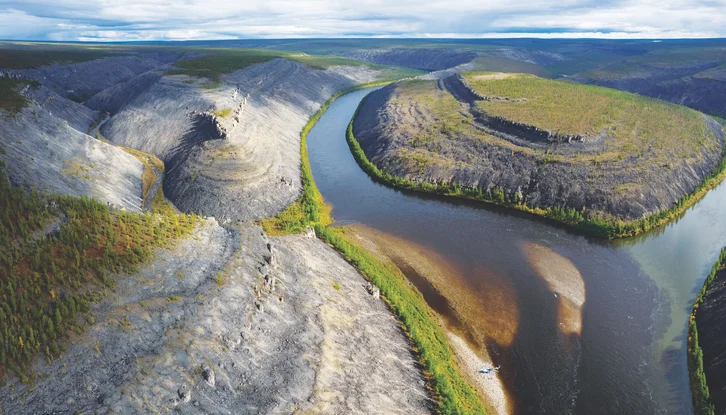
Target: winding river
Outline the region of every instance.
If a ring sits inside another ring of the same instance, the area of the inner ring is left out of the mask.
[[[358,166],[345,142],[345,130],[360,100],[373,89],[350,93],[336,100],[308,134],[309,155],[314,178],[339,223],[353,222],[424,248],[444,260],[481,302],[479,320],[489,323],[486,346],[496,364],[501,365],[500,377],[515,413],[580,414],[675,414],[692,413],[686,358],[686,327],[692,301],[726,240],[726,188],[721,184],[678,220],[665,227],[633,239],[611,242],[592,239],[532,216],[480,204],[400,191],[375,183]]]

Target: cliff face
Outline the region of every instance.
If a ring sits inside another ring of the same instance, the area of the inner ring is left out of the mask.
[[[716,275],[709,287],[696,313],[696,320],[698,331],[698,341],[703,353],[703,362],[711,400],[715,407],[716,413],[720,414],[726,412],[726,334],[726,288],[726,269],[722,269]]]
[[[427,82],[414,87],[425,89],[425,93],[413,97],[405,90],[406,84],[395,84],[372,93],[363,102],[354,123],[354,133],[367,157],[383,171],[412,180],[439,183],[457,183],[464,187],[486,189],[501,188],[509,200],[519,199],[534,207],[547,208],[556,206],[601,213],[625,220],[637,219],[654,212],[672,207],[681,197],[692,192],[715,168],[721,160],[724,137],[721,124],[703,115],[703,122],[716,138],[717,145],[700,148],[698,155],[685,160],[675,155],[678,149],[673,149],[667,164],[653,161],[657,157],[632,155],[598,158],[594,155],[607,153],[608,138],[600,136],[563,135],[486,114],[476,107],[475,103],[484,99],[506,99],[499,97],[480,97],[457,77]]]
[[[78,102],[84,102],[97,93],[146,72],[160,68],[185,56],[185,54],[174,52],[159,52],[133,54],[126,56],[112,57],[67,65],[58,64],[31,69],[2,71],[7,75],[19,76],[24,78],[36,80],[60,95]]]

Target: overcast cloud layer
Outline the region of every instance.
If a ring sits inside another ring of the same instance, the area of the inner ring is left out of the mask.
[[[0,0],[0,39],[114,41],[310,37],[566,37],[647,38],[726,37],[726,0],[470,0],[448,1],[396,0],[173,0]]]

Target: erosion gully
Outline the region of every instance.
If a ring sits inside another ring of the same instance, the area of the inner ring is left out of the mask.
[[[675,222],[653,232],[629,240],[605,241],[589,238],[539,218],[482,204],[401,191],[375,183],[359,168],[346,143],[345,130],[360,101],[373,89],[352,92],[336,100],[308,134],[309,155],[314,178],[326,201],[333,206],[333,214],[338,223],[353,222],[430,249],[454,267],[470,289],[486,303],[490,301],[507,312],[484,311],[477,317],[482,320],[508,318],[496,327],[507,327],[512,337],[491,333],[486,345],[495,364],[501,365],[500,375],[513,412],[559,414],[677,414],[692,413],[686,358],[686,324],[695,295],[726,240],[726,188],[721,184]],[[580,327],[563,321],[561,308],[565,290],[575,291],[584,288]],[[444,300],[428,286],[421,287],[426,297],[437,304]],[[413,284],[421,284],[420,276],[410,276]]]

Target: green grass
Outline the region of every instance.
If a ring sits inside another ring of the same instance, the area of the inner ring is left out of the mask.
[[[232,115],[234,109],[230,108],[224,108],[226,109],[221,109],[214,111],[214,115],[217,117],[222,118],[226,118]]]
[[[460,375],[445,334],[422,296],[407,280],[400,270],[385,265],[344,235],[341,229],[328,226],[332,221],[329,209],[315,184],[310,167],[306,142],[307,134],[334,100],[345,93],[375,85],[363,85],[338,92],[311,117],[301,133],[301,151],[303,192],[299,199],[276,217],[263,220],[261,225],[269,235],[277,235],[303,232],[307,226],[313,226],[318,236],[337,250],[367,278],[379,288],[384,299],[399,318],[423,366],[429,388],[438,405],[438,414],[485,414],[484,407],[479,397]]]
[[[347,128],[346,138],[352,153],[361,168],[377,181],[390,186],[410,190],[480,201],[494,204],[534,214],[572,227],[590,235],[610,239],[634,236],[660,226],[678,217],[699,200],[711,189],[720,183],[726,176],[726,157],[724,157],[714,171],[690,194],[684,196],[676,202],[672,208],[651,214],[644,218],[628,221],[624,221],[603,213],[557,207],[543,209],[529,206],[517,198],[515,194],[509,194],[500,188],[484,190],[478,187],[474,188],[464,187],[456,183],[430,183],[418,181],[415,182],[401,177],[397,177],[381,170],[368,159],[354,135],[352,126],[360,106]]]
[[[490,73],[465,73],[466,81],[483,96],[505,97],[511,100],[479,101],[479,108],[489,116],[496,116],[562,134],[593,135],[608,134],[606,145],[599,151],[568,156],[518,145],[481,131],[473,126],[473,117],[449,92],[438,90],[433,81],[411,80],[398,83],[390,104],[403,108],[416,107],[422,114],[414,123],[397,126],[408,140],[397,156],[409,171],[424,173],[430,163],[444,164],[452,162],[436,153],[443,143],[465,137],[473,137],[512,152],[534,157],[542,164],[554,162],[588,164],[599,170],[604,163],[614,163],[637,158],[637,163],[617,167],[632,169],[635,178],[644,165],[662,168],[676,157],[687,162],[700,160],[703,149],[714,150],[720,145],[700,112],[658,100],[604,88],[543,79],[528,75],[514,75],[499,80]],[[455,183],[434,184],[408,180],[381,171],[368,160],[350,131],[347,138],[352,151],[362,168],[378,181],[396,187],[488,202],[532,213],[576,228],[586,233],[605,238],[616,238],[632,236],[662,225],[679,216],[726,176],[724,160],[691,194],[684,196],[670,208],[636,220],[624,221],[605,212],[555,207],[543,209],[526,205],[517,199],[517,194],[496,188],[488,190],[461,187]],[[619,183],[615,191],[637,191],[640,183]]]
[[[14,78],[0,77],[0,110],[3,110],[7,112],[12,116],[27,106],[28,102],[27,98],[19,92],[21,88],[29,85],[32,87],[37,88],[40,84],[36,81]]]
[[[703,353],[698,341],[698,330],[696,322],[696,315],[699,307],[702,303],[705,295],[718,272],[722,270],[726,267],[726,248],[722,248],[719,257],[705,281],[696,298],[689,321],[688,330],[688,363],[691,387],[693,395],[694,413],[697,415],[713,415],[716,409],[710,400],[710,393],[705,373],[703,359]]]
[[[24,382],[32,382],[38,375],[31,370],[32,361],[43,354],[48,360],[59,357],[62,352],[62,341],[69,331],[82,331],[86,323],[78,317],[87,314],[92,303],[102,298],[115,283],[111,275],[132,273],[142,264],[151,258],[154,248],[171,245],[179,237],[190,234],[199,220],[196,215],[181,215],[170,209],[145,214],[110,210],[107,204],[83,197],[55,196],[32,192],[10,185],[0,163],[0,286],[0,379],[6,374],[16,375]],[[43,238],[34,235],[45,226],[63,215],[68,216],[57,235]]]
[[[606,88],[543,79],[529,75],[516,75],[506,79],[486,80],[477,80],[478,73],[466,73],[465,77],[468,83],[483,96],[522,99],[522,101],[502,100],[480,101],[477,105],[488,114],[530,125],[558,134],[596,136],[604,133],[615,140],[607,151],[626,155],[656,152],[657,156],[666,157],[675,149],[692,157],[698,157],[703,147],[714,148],[718,140],[704,122],[702,113],[692,109],[652,98]]]
[[[484,57],[479,57],[472,61],[475,66],[475,71],[514,73],[525,73],[534,75],[545,78],[552,78],[552,73],[543,67],[539,65],[527,62],[501,57],[492,57],[486,56]]]

